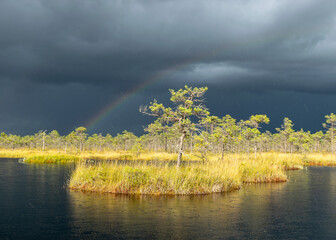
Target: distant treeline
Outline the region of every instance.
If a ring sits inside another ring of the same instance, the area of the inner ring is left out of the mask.
[[[295,131],[293,122],[289,118],[284,118],[283,123],[274,133],[267,131],[262,131],[262,125],[270,122],[269,118],[265,115],[253,115],[247,120],[237,120],[228,115],[222,117],[212,116],[203,104],[203,95],[208,88],[191,88],[187,86],[177,91],[170,90],[172,95],[171,100],[175,107],[165,107],[154,100],[149,107],[141,107],[139,112],[156,117],[154,122],[145,127],[145,135],[137,136],[131,132],[125,131],[115,136],[98,134],[88,135],[85,127],[79,127],[66,136],[62,136],[55,130],[50,132],[40,131],[33,135],[21,136],[1,133],[0,140],[0,148],[17,149],[23,148],[36,149],[50,149],[66,151],[131,151],[136,154],[146,151],[162,151],[183,154],[193,154],[205,160],[209,154],[219,154],[223,157],[227,153],[253,153],[274,151],[288,153],[329,152],[334,153],[334,146],[336,130],[336,114],[325,115],[326,121],[322,125],[324,129],[315,133],[303,130]]]
[[[249,120],[242,120],[238,121],[228,115],[221,118],[214,116],[209,116],[203,119],[197,130],[190,132],[184,140],[184,151],[189,153],[198,152],[203,154],[210,153],[239,153],[252,151],[253,152],[266,152],[270,151],[285,152],[334,152],[334,138],[336,131],[336,115],[332,113],[326,116],[325,131],[319,131],[315,133],[303,130],[297,131],[293,130],[293,122],[289,119],[285,117],[282,126],[276,129],[278,132],[273,134],[268,131],[262,131],[259,123],[268,123],[269,120],[266,115],[252,115]],[[133,151],[137,152],[146,151],[156,151],[177,152],[179,141],[179,129],[177,124],[170,127],[165,126],[158,121],[156,121],[145,128],[146,135],[137,136],[131,132],[125,131],[115,136],[98,134],[88,135],[84,127],[79,127],[66,136],[62,136],[55,130],[50,132],[40,131],[34,135],[20,136],[11,134],[1,133],[0,140],[0,144],[1,148],[14,149],[26,148],[33,149],[51,149],[69,151],[81,151],[85,150],[94,151],[103,151],[107,150],[124,151]]]

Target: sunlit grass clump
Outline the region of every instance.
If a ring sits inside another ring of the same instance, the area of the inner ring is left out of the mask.
[[[281,166],[286,170],[296,170],[303,169],[304,164],[305,164],[304,160],[304,156],[301,154],[296,154],[274,153],[270,152],[272,153],[264,153],[260,155],[259,159],[263,161],[267,161],[272,163],[274,165]]]
[[[40,155],[32,156],[25,158],[24,159],[24,163],[28,163],[45,164],[65,164],[78,162],[81,159],[77,156],[69,155],[53,155],[50,154],[46,155]]]
[[[336,166],[336,156],[335,154],[327,153],[310,153],[312,154],[307,154],[306,159],[305,158],[306,165],[313,166]]]
[[[285,173],[282,165],[278,165],[269,161],[265,160],[259,160],[255,161],[251,160],[253,161],[244,161],[240,162],[240,173],[242,177],[242,181],[245,183],[251,183],[274,182],[283,182],[287,181],[287,177]]]
[[[22,159],[24,163],[28,163],[49,164],[62,164],[73,163],[79,161],[81,158],[81,156],[77,154],[62,152],[64,151],[51,150],[47,150],[43,151],[39,150],[19,149],[1,149],[0,152],[0,157],[5,158],[18,158]]]
[[[276,182],[286,181],[287,178],[281,167],[270,165],[265,162],[251,161],[246,162],[228,161],[226,162],[211,162],[204,164],[192,164],[187,166],[183,166],[178,169],[174,166],[169,165],[159,166],[136,163],[128,165],[114,163],[95,165],[89,165],[79,164],[72,175],[69,184],[69,188],[78,190],[101,192],[129,194],[177,194],[181,195],[188,194],[200,194],[219,193],[239,189],[243,183]]]
[[[131,165],[119,165],[114,162],[109,164],[93,165],[78,165],[72,176],[69,184],[70,188],[91,191],[132,194],[204,194],[214,192],[223,192],[239,188],[241,182],[237,166],[230,168],[223,165],[215,167],[210,164],[202,166],[197,165],[191,166],[185,166],[178,169],[174,166],[158,166],[135,163]]]

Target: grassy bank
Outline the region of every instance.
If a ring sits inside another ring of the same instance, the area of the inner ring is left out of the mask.
[[[80,157],[79,156],[71,155],[57,154],[55,155],[50,154],[46,155],[37,155],[24,158],[23,159],[25,163],[45,164],[64,164],[75,163],[80,161]]]
[[[310,153],[312,154],[307,154],[306,158],[304,160],[305,165],[310,166],[336,166],[336,155],[335,155],[328,153]]]
[[[77,166],[71,177],[69,184],[70,188],[79,190],[88,191],[133,194],[202,194],[224,192],[239,189],[245,183],[280,182],[287,180],[285,170],[301,169],[305,166],[317,165],[322,166],[336,166],[336,156],[329,154],[305,154],[263,153],[256,156],[244,154],[226,154],[222,161],[220,155],[210,155],[207,162],[203,163],[194,155],[188,154],[184,156],[184,166],[177,170],[173,162],[178,156],[172,153],[157,153],[153,152],[137,154],[131,152],[115,151],[93,152],[86,151],[82,152],[61,151],[49,150],[44,151],[30,150],[0,150],[0,157],[11,158],[24,158],[26,163],[50,163],[63,164],[76,162]],[[82,161],[89,159],[112,160],[130,160],[126,162],[112,162],[108,163],[103,161],[99,164],[89,165]],[[152,164],[151,161],[157,162],[162,160],[163,164]]]
[[[209,162],[205,164],[197,164],[187,165],[178,169],[174,166],[167,165],[163,166],[157,166],[138,163],[134,163],[130,165],[124,165],[113,163],[97,165],[89,165],[79,164],[73,173],[69,184],[69,188],[79,190],[101,192],[131,194],[203,194],[224,192],[239,189],[243,183],[282,182],[288,180],[282,167],[271,164],[267,161],[259,160],[257,161],[237,161],[215,162]]]
[[[226,155],[223,161],[219,161],[219,156],[210,156],[209,161],[203,164],[199,162],[184,166],[179,169],[172,165],[158,166],[149,165],[135,161],[130,164],[119,164],[115,163],[95,165],[91,165],[79,164],[72,175],[69,183],[69,187],[76,190],[128,194],[203,194],[223,192],[239,189],[245,183],[280,182],[287,181],[286,170],[292,170],[301,169],[306,165],[316,165],[317,161],[321,165],[329,165],[336,164],[334,157],[329,154],[311,154],[306,156],[299,154],[266,153],[251,157],[245,154],[230,154]]]
[[[77,162],[81,160],[123,160],[138,161],[136,160],[145,161],[176,161],[177,157],[177,153],[155,152],[146,152],[138,154],[133,152],[121,151],[101,151],[103,152],[85,151],[81,152],[75,151],[49,150],[45,150],[13,149],[0,149],[0,158],[24,158],[26,163],[61,163],[63,164]],[[260,160],[267,160],[282,166],[288,169],[300,169],[304,165],[336,166],[336,156],[328,153],[309,153],[305,155],[301,154],[288,154],[273,152],[268,153],[258,153],[256,159],[254,154],[248,155],[244,153],[231,153],[224,155],[223,161],[237,161]],[[187,153],[183,157],[183,161],[186,162],[201,161],[196,155]],[[221,155],[219,154],[208,155],[208,162],[221,161]]]
[[[45,151],[22,149],[15,150],[1,149],[0,152],[0,158],[18,158],[23,159],[25,163],[48,164],[52,163],[53,164],[64,164],[77,162],[81,159],[82,159],[80,155],[75,153],[68,153],[60,151],[51,150]]]
[[[63,164],[76,162],[80,160],[128,160],[132,161],[137,160],[148,161],[146,160],[155,161],[175,161],[178,155],[174,153],[156,152],[150,152],[138,154],[132,152],[122,151],[105,151],[101,152],[85,151],[82,152],[74,151],[40,150],[18,149],[0,149],[0,158],[22,158],[27,163],[48,163]],[[192,158],[188,157],[185,157],[185,160],[192,161],[198,160],[197,156],[192,156]]]

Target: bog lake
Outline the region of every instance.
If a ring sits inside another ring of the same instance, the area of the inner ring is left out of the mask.
[[[241,190],[222,194],[215,194],[196,196],[150,196],[85,193],[78,191],[71,191],[66,186],[74,165],[40,165],[19,163],[18,159],[0,159],[0,239],[332,239],[336,234],[336,167],[309,167],[303,170],[288,172],[289,181],[285,183],[273,183],[246,185]]]

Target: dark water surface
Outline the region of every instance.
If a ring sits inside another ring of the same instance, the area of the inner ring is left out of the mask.
[[[71,171],[72,166],[46,165],[36,165],[20,164],[16,159],[0,159],[0,239],[334,239],[336,235],[336,168],[314,167],[299,171],[290,172],[290,181],[286,183],[251,185],[233,193],[201,196],[175,197],[131,196],[104,194],[90,194],[71,191],[66,188],[66,183]]]

